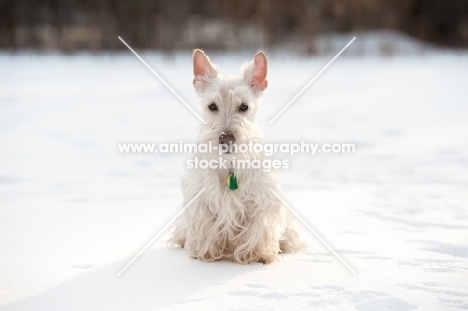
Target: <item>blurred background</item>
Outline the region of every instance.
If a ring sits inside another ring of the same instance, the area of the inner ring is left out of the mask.
[[[173,50],[200,48],[211,49],[229,49],[288,47],[301,54],[320,54],[333,48],[316,41],[321,36],[336,33],[385,29],[406,34],[419,40],[453,48],[468,47],[468,1],[464,0],[263,0],[256,1],[242,0],[196,0],[192,1],[178,0],[134,0],[0,0],[0,48],[11,50],[25,49],[44,50],[58,50],[69,53],[81,50],[100,51],[126,49],[116,37],[121,36],[134,47],[142,49]],[[391,43],[383,42],[379,48],[383,54],[392,54]]]

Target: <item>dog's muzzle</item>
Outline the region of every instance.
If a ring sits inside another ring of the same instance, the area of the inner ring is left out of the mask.
[[[232,146],[235,142],[235,138],[233,134],[231,133],[222,132],[220,136],[219,137],[219,146],[224,153],[231,153],[232,149]]]

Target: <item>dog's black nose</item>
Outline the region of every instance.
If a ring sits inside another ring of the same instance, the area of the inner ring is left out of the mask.
[[[222,150],[226,153],[230,153],[231,151],[231,147],[235,142],[235,138],[233,134],[229,133],[222,132],[220,136],[219,137],[219,144],[222,145],[227,145],[225,146],[221,146]]]
[[[235,142],[235,138],[233,134],[229,133],[222,132],[219,138],[219,143],[222,144],[231,144]]]

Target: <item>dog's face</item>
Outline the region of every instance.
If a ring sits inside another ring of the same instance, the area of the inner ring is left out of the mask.
[[[242,67],[242,77],[219,76],[217,66],[211,63],[208,57],[200,50],[195,50],[193,56],[194,86],[201,99],[204,120],[208,123],[203,126],[199,139],[202,143],[211,141],[213,145],[222,144],[255,142],[261,139],[261,134],[256,125],[256,116],[259,106],[259,100],[263,91],[267,86],[267,60],[264,52],[258,52],[253,59]]]

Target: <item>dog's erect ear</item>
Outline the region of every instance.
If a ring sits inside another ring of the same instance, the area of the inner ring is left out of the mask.
[[[244,77],[252,88],[257,91],[262,91],[266,88],[268,84],[266,79],[267,75],[267,59],[265,54],[261,51],[254,56],[253,61],[245,65],[243,69],[244,71]]]
[[[208,79],[217,77],[218,73],[217,67],[210,62],[209,58],[205,55],[203,51],[196,49],[193,54],[193,66],[194,78],[193,83],[196,88],[202,89],[206,83]]]

